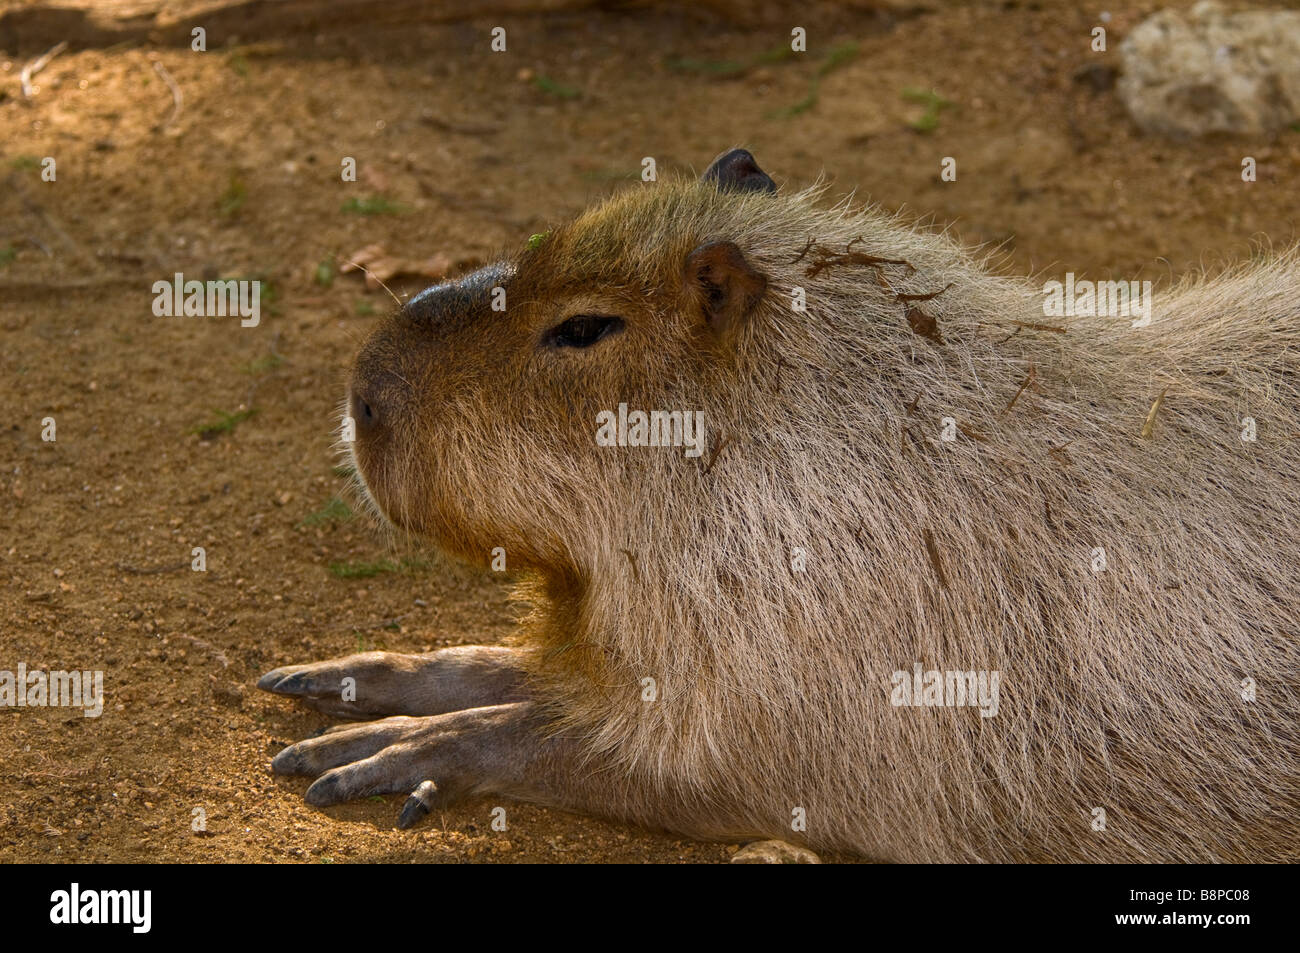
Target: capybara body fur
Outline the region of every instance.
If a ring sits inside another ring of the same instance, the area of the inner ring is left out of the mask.
[[[500,548],[533,608],[510,645],[538,751],[535,772],[563,763],[562,780],[536,781],[493,768],[457,789],[499,792],[706,838],[771,837],[887,861],[1283,861],[1300,857],[1300,267],[1294,254],[1267,255],[1228,272],[1157,289],[1148,326],[1118,317],[1044,317],[1042,283],[1003,277],[947,236],[868,207],[825,202],[825,188],[776,192],[745,152],[723,156],[703,179],[650,183],[617,194],[498,265],[416,297],[377,331],[360,354],[350,388],[361,430],[352,451],[368,493],[388,521],[484,568]],[[597,415],[620,408],[702,412],[704,449],[598,445]],[[926,670],[1000,673],[996,713],[971,705],[896,706],[895,672]]]

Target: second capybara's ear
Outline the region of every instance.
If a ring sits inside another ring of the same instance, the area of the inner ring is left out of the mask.
[[[750,264],[736,244],[729,241],[714,241],[699,246],[688,255],[685,266],[684,283],[688,294],[710,327],[720,338],[727,339],[738,329],[760,301],[767,287],[767,278]]]
[[[752,154],[745,149],[734,149],[723,153],[714,160],[701,176],[701,182],[714,181],[720,190],[775,192],[777,187],[773,180],[760,168]]]

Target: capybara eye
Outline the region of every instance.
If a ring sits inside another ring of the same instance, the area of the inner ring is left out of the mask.
[[[550,346],[584,348],[593,344],[605,337],[622,329],[625,324],[621,318],[614,316],[590,315],[576,315],[550,329],[544,337],[543,343]]]

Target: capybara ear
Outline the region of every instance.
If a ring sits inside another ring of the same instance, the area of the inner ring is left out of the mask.
[[[775,192],[777,187],[773,180],[760,168],[752,154],[745,149],[733,149],[718,156],[700,177],[702,182],[714,181],[720,190]]]
[[[760,301],[767,287],[766,276],[754,269],[736,244],[729,241],[715,241],[698,246],[686,259],[685,285],[711,328],[720,335],[726,335],[738,328]]]

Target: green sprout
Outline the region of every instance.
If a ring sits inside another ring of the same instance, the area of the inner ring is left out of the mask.
[[[789,107],[772,112],[769,116],[775,118],[790,118],[811,109],[818,101],[821,81],[828,75],[852,61],[859,53],[859,45],[854,41],[835,46],[829,50],[824,61],[818,67],[810,83],[809,91],[805,97]]]
[[[224,217],[234,217],[244,205],[247,198],[247,190],[244,183],[237,174],[232,173],[227,188],[220,198],[218,205],[220,214]]]
[[[316,267],[314,274],[314,281],[319,285],[323,287],[328,288],[333,284],[335,274],[333,263],[328,259],[323,259]]]
[[[910,127],[919,132],[926,133],[932,132],[937,127],[941,110],[950,107],[953,103],[939,95],[933,90],[916,87],[910,87],[903,90],[902,95],[904,99],[923,105],[925,109],[921,116],[909,123]]]
[[[353,512],[346,502],[337,497],[333,497],[319,510],[306,516],[298,523],[299,527],[317,526],[329,523],[347,522],[353,518]]]
[[[201,439],[206,440],[212,439],[222,434],[232,433],[238,424],[250,419],[258,413],[254,407],[250,409],[233,413],[229,413],[218,410],[212,410],[215,419],[191,428],[186,432],[198,434]]]
[[[550,95],[563,99],[574,99],[580,97],[580,91],[576,88],[564,85],[544,75],[537,75],[533,81],[534,86],[541,91]]]

